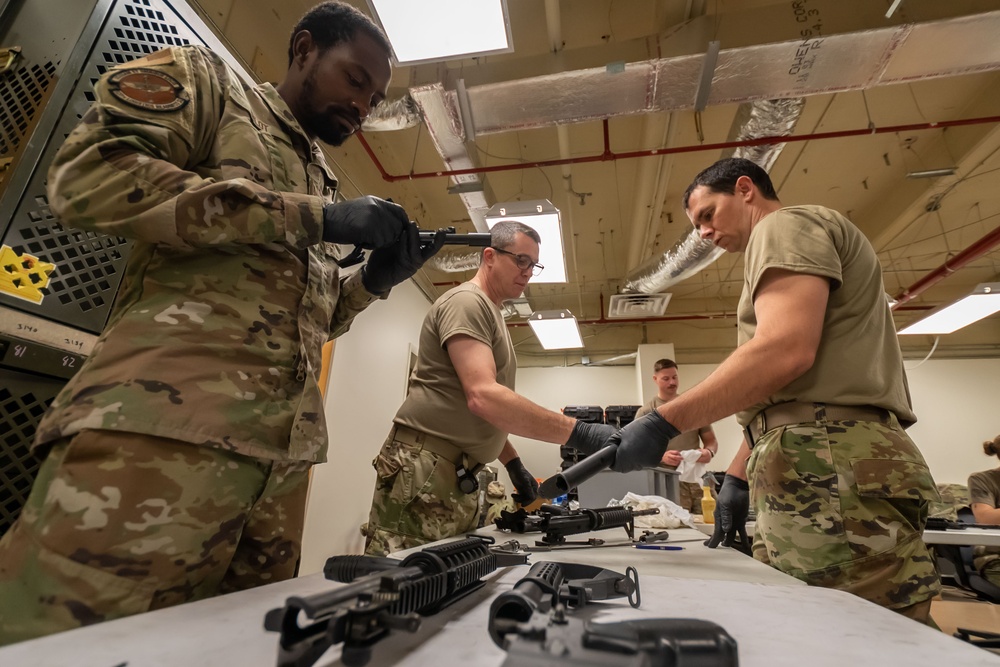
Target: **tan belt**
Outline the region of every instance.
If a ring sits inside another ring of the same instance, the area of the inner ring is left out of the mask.
[[[892,413],[885,409],[872,406],[848,406],[818,403],[786,402],[767,407],[756,414],[745,428],[750,436],[748,444],[751,448],[763,434],[777,427],[795,424],[822,423],[833,421],[865,421],[891,424]]]
[[[421,447],[425,450],[436,454],[457,465],[463,464],[463,450],[449,441],[396,423],[392,438],[403,443]]]

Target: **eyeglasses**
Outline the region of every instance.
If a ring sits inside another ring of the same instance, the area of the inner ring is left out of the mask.
[[[515,263],[520,270],[530,270],[533,276],[538,276],[544,269],[543,265],[533,261],[530,256],[523,254],[517,254],[498,248],[490,246],[497,252],[508,255],[514,258]]]

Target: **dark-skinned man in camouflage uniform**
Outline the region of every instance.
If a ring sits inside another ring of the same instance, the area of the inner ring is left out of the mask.
[[[21,516],[0,543],[0,644],[11,642],[289,578],[297,568],[309,468],[326,457],[327,433],[318,381],[322,343],[345,332],[357,314],[415,272],[443,243],[443,233],[421,248],[418,231],[400,206],[370,196],[333,204],[337,183],[316,141],[340,146],[385,96],[390,77],[390,47],[383,33],[366,16],[346,5],[323,2],[305,15],[291,34],[288,75],[279,85],[249,85],[210,50],[192,46],[170,48],[111,69],[95,86],[96,102],[58,152],[49,171],[50,207],[67,226],[130,238],[134,244],[110,320],[84,367],[57,398],[37,430],[36,449],[48,453]],[[372,250],[364,269],[344,278],[338,274],[336,244],[352,244]]]

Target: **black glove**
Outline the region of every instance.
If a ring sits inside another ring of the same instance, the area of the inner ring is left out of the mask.
[[[382,294],[401,282],[409,278],[431,257],[439,251],[444,244],[447,231],[440,228],[435,234],[432,242],[422,246],[419,235],[419,229],[415,223],[407,222],[402,234],[393,244],[373,249],[363,270],[362,281],[366,289],[373,294]]]
[[[606,445],[609,438],[619,431],[615,427],[607,424],[599,424],[577,421],[570,436],[565,445],[573,448],[587,455],[595,453]]]
[[[405,210],[395,203],[372,196],[366,196],[324,206],[324,217],[323,240],[330,243],[351,244],[367,249],[384,247],[396,241],[410,222]]]
[[[617,444],[618,449],[611,469],[618,472],[628,472],[658,465],[666,451],[669,440],[681,434],[681,432],[660,415],[659,411],[655,410],[627,425],[611,437],[607,444]]]
[[[512,499],[520,505],[527,505],[537,498],[539,485],[537,481],[524,466],[519,456],[506,463],[505,467],[517,493],[512,494]]]
[[[726,474],[716,500],[716,508],[714,513],[715,525],[714,532],[711,538],[703,543],[710,548],[716,548],[720,543],[724,546],[735,548],[749,555],[751,544],[746,532],[746,523],[749,512],[749,487],[748,482],[737,477]],[[739,543],[735,542],[738,533]]]

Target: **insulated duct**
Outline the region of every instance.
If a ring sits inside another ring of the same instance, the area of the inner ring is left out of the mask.
[[[646,262],[628,276],[622,293],[656,294],[671,286],[684,280],[716,261],[726,251],[716,247],[709,241],[701,239],[697,231],[692,228],[665,253]],[[790,135],[804,107],[804,100],[800,98],[761,100],[742,107],[736,121],[744,120],[734,139],[738,141],[768,136]],[[785,144],[758,145],[734,149],[731,156],[749,159],[769,172]]]
[[[723,50],[719,54],[707,104],[756,103],[762,109],[790,98],[800,109],[803,96],[869,88],[896,83],[1000,69],[1000,10],[968,16]],[[703,53],[630,63],[622,67],[600,67],[470,87],[463,94],[464,116],[474,122],[474,128],[464,127],[457,93],[437,84],[410,90],[435,145],[449,170],[475,167],[465,144],[476,136],[628,115],[692,108],[704,57]],[[672,276],[670,285],[692,272],[691,265],[660,267],[645,265],[625,288],[644,292],[663,288],[662,276]],[[478,231],[486,231],[484,215],[489,203],[482,192],[460,193]],[[714,259],[685,238],[668,255],[684,249],[697,254],[705,266]],[[482,182],[476,174],[452,176],[453,183],[468,188]],[[769,122],[764,111],[757,113],[761,124]],[[779,109],[791,118],[792,109]],[[652,279],[653,271],[662,278]]]

